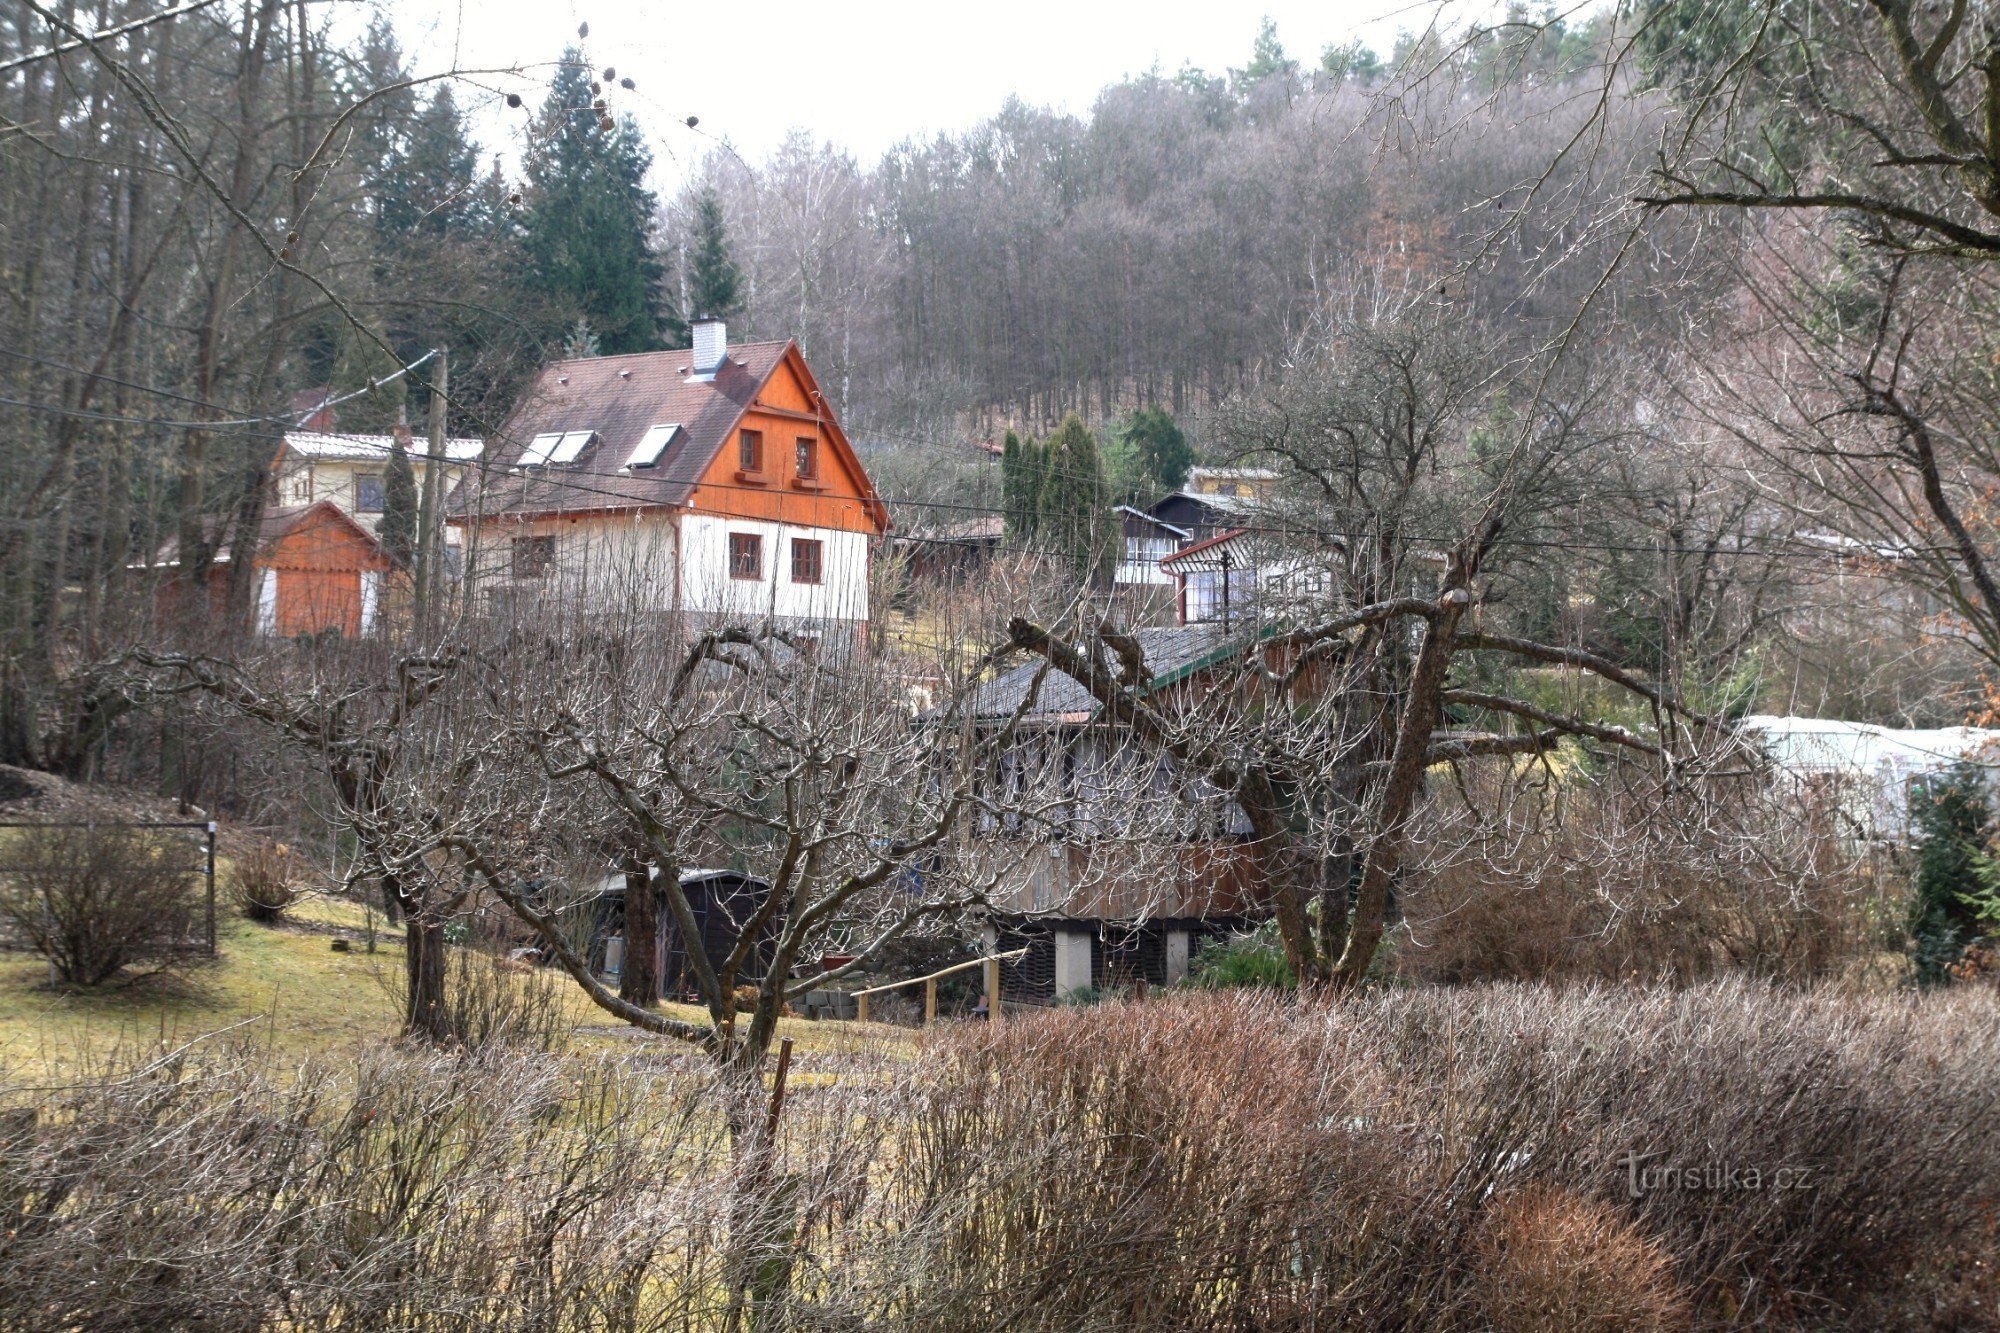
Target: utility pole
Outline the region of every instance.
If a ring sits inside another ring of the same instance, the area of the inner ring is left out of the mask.
[[[448,375],[448,352],[444,347],[435,348],[429,405],[429,443],[419,505],[417,547],[414,576],[414,607],[418,631],[428,632],[432,613],[440,599],[442,556],[441,526],[442,488],[446,455]]]

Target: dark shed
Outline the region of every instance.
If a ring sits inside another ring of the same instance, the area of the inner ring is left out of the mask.
[[[768,882],[756,876],[725,869],[694,869],[683,872],[679,880],[700,932],[702,946],[712,964],[719,967],[727,958],[770,889]],[[659,966],[664,999],[692,998],[697,987],[687,948],[670,908],[660,903]],[[773,961],[779,924],[775,917],[760,926],[756,943],[736,977],[738,985],[760,982]],[[604,934],[622,930],[625,888],[622,877],[606,881],[603,897],[605,905]]]

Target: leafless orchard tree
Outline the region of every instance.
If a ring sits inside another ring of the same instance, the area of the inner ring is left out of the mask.
[[[1122,727],[1231,795],[1249,822],[1262,886],[1301,982],[1351,988],[1367,973],[1383,934],[1391,889],[1412,854],[1412,835],[1432,770],[1441,764],[1547,753],[1561,742],[1627,752],[1671,771],[1715,744],[1721,730],[1674,689],[1585,648],[1523,636],[1488,609],[1513,559],[1561,522],[1575,531],[1577,506],[1625,420],[1626,401],[1590,378],[1536,356],[1496,365],[1439,336],[1438,316],[1420,309],[1313,349],[1280,383],[1241,404],[1222,424],[1243,459],[1280,463],[1295,501],[1272,507],[1292,548],[1265,572],[1289,569],[1298,590],[1284,617],[1245,625],[1238,664],[1204,697],[1151,698],[1140,643],[1107,625],[1069,637],[1022,618],[1010,626],[1013,641],[1080,681]],[[1495,662],[1593,673],[1635,699],[1651,721],[1641,732],[1509,693]],[[1567,374],[1566,393],[1542,392],[1510,408],[1504,390]],[[1491,720],[1486,727],[1453,725],[1458,718]]]

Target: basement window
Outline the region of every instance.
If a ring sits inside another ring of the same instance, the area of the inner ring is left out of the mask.
[[[761,580],[761,536],[756,534],[730,533],[729,538],[729,563],[730,577],[734,579]]]
[[[791,578],[794,583],[805,584],[819,584],[823,582],[823,542],[816,539],[792,539],[791,544]]]

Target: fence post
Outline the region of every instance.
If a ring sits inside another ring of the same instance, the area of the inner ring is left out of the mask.
[[[869,1022],[869,1006],[870,996],[864,993],[858,993],[856,997],[857,1003],[857,1022]]]
[[[1000,973],[1001,965],[998,957],[989,957],[984,964],[984,983],[987,997],[988,1019],[990,1023],[1003,1023],[1000,991]]]
[[[206,826],[206,943],[209,956],[214,957],[217,952],[216,913],[216,850],[218,822],[210,819]]]
[[[924,1020],[925,1026],[930,1026],[935,1022],[937,1014],[937,981],[935,977],[925,980],[925,1013]]]

